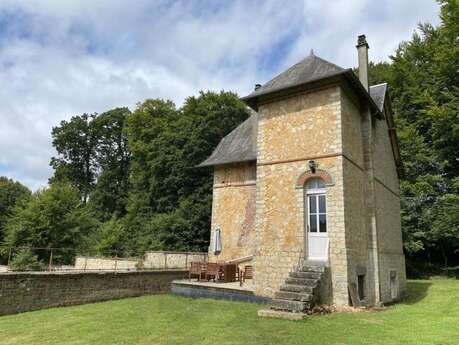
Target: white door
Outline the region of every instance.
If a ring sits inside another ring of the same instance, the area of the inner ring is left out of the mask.
[[[328,248],[329,242],[327,230],[327,211],[325,190],[322,185],[324,181],[308,184],[307,189],[305,206],[307,207],[305,214],[307,217],[307,236],[308,260],[314,260],[324,261],[328,260]]]

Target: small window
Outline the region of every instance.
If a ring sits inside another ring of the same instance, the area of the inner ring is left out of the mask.
[[[390,287],[391,299],[395,300],[396,299],[398,298],[398,292],[397,279],[396,272],[395,270],[391,270],[390,273]]]
[[[365,275],[359,275],[357,276],[358,280],[358,293],[360,301],[366,300],[365,299]]]

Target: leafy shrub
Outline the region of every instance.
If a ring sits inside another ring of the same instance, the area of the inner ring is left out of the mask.
[[[33,254],[31,250],[26,248],[22,248],[14,256],[10,263],[10,269],[13,271],[23,271],[38,270],[42,270],[44,267],[43,263],[39,261],[37,256]]]

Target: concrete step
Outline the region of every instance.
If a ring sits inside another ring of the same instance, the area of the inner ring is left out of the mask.
[[[304,319],[307,315],[307,314],[299,312],[294,312],[296,313],[285,311],[276,310],[270,309],[263,309],[258,311],[258,316],[262,317],[266,317],[282,319],[291,320],[296,320],[296,321]]]
[[[303,312],[307,311],[310,307],[310,303],[308,302],[294,301],[282,299],[273,299],[271,302],[271,309],[278,310],[297,312]]]
[[[288,284],[284,284],[280,286],[280,291],[286,291],[302,293],[313,293],[314,289],[314,287],[312,286],[298,285]]]
[[[325,271],[325,266],[308,265],[304,265],[300,267],[299,271],[304,272],[309,272],[324,273]]]
[[[293,271],[295,272],[290,272],[289,276],[293,278],[299,278],[316,279],[320,279],[322,274],[323,273],[317,272],[311,272],[297,271]]]
[[[290,277],[286,279],[285,283],[287,284],[300,285],[316,287],[318,280],[316,279],[298,278],[292,278]]]
[[[309,293],[302,293],[286,291],[280,291],[275,293],[275,298],[278,299],[292,300],[296,301],[307,302],[312,301],[313,297],[313,295]]]

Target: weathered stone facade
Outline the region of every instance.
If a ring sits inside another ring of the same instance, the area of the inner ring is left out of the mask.
[[[351,304],[350,291],[358,291],[359,304],[370,305],[397,300],[404,293],[406,281],[400,224],[399,167],[396,163],[398,147],[390,135],[392,115],[385,104],[386,87],[374,89],[374,100],[380,102],[378,109],[373,101],[368,100],[369,93],[337,78],[325,83],[290,87],[286,93],[280,94],[278,84],[298,74],[297,69],[304,68],[306,72],[314,64],[324,70],[323,60],[317,61],[313,56],[289,70],[267,83],[265,89],[274,88],[261,97],[263,89],[246,98],[249,105],[257,110],[256,132],[256,166],[249,163],[215,164],[211,244],[209,251],[209,260],[231,260],[253,254],[255,293],[260,296],[273,297],[290,273],[308,259],[308,243],[306,195],[305,187],[310,177],[321,178],[325,185],[328,250],[326,257],[327,266],[324,287],[320,298],[322,303],[344,305]],[[214,228],[221,227],[222,249],[220,256],[213,256]],[[347,76],[351,79],[355,77],[350,71]]]
[[[256,293],[271,297],[292,270],[305,256],[305,237],[304,190],[296,186],[297,178],[308,170],[308,161],[314,158],[320,169],[327,171],[333,180],[333,184],[328,186],[327,201],[329,211],[327,218],[330,230],[330,260],[332,268],[332,284],[336,287],[333,291],[333,301],[338,304],[347,303],[347,288],[346,255],[344,243],[344,227],[342,173],[341,140],[340,99],[340,91],[337,86],[326,89],[259,106],[257,192],[256,254],[254,261]]]
[[[215,169],[214,176],[212,218],[212,229],[220,228],[222,241],[222,254],[218,256],[218,260],[230,260],[253,255],[254,251],[255,213],[256,181],[256,167],[254,163],[241,163],[227,166]],[[209,250],[209,261],[217,261],[213,251],[216,232],[212,231]]]

